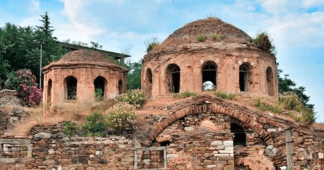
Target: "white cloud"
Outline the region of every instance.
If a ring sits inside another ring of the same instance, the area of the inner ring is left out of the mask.
[[[40,2],[36,0],[31,0],[31,5],[30,10],[35,11],[36,11],[40,10]]]
[[[40,20],[39,22],[40,17],[31,17],[23,19],[21,23],[18,25],[22,27],[31,26],[39,25]]]
[[[322,0],[304,0],[302,1],[305,7],[317,7],[315,6],[319,7],[320,6],[324,7],[324,1]]]
[[[64,4],[64,9],[60,12],[64,15],[67,16],[69,22],[66,22],[66,23],[59,26],[55,34],[60,40],[64,40],[69,39],[77,41],[89,42],[91,41],[93,36],[99,35],[104,32],[104,30],[98,26],[98,25],[95,21],[91,21],[87,22],[83,21],[84,17],[86,12],[84,8],[91,1],[81,0],[61,0]]]

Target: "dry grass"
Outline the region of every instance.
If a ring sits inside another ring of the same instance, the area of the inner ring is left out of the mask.
[[[28,113],[29,111],[30,116],[21,122],[14,125],[15,127],[7,132],[8,135],[12,134],[22,136],[28,135],[31,128],[36,125],[50,125],[58,123],[64,121],[75,121],[79,124],[82,124],[85,120],[85,116],[89,115],[96,110],[102,113],[114,104],[115,102],[113,99],[108,101],[93,102],[77,103],[71,104],[71,103],[58,106],[53,108],[48,105],[42,105],[38,107],[32,108],[25,108]]]
[[[313,127],[316,129],[324,130],[324,123],[313,123],[312,126]]]

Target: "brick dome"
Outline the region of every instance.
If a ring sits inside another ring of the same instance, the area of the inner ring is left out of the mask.
[[[108,63],[115,64],[110,60],[109,56],[105,55],[105,54],[99,51],[86,49],[82,49],[78,50],[72,51],[62,56],[62,58],[57,62],[60,63],[99,63]]]

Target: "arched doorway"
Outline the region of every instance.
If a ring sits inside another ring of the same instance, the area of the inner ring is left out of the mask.
[[[123,93],[124,93],[123,87],[123,83],[121,79],[120,81],[119,79],[118,84],[119,95]]]
[[[167,83],[169,90],[169,92],[174,93],[179,93],[180,91],[180,69],[178,65],[174,64],[170,64],[167,68]]]
[[[98,76],[94,81],[95,98],[99,100],[103,100],[105,95],[106,79],[104,77]]]
[[[66,100],[77,100],[77,79],[75,77],[71,76],[70,76],[65,79],[65,86],[66,94],[65,92],[66,96]]]
[[[266,71],[267,84],[268,90],[268,95],[270,96],[274,96],[274,86],[273,73],[271,67],[268,67]]]
[[[147,95],[150,96],[152,95],[152,82],[153,84],[152,77],[152,72],[150,68],[148,68],[146,72],[145,83],[146,83]]]
[[[247,63],[243,63],[239,68],[239,81],[240,91],[244,91],[246,92],[248,91],[248,87],[249,77],[250,67]]]
[[[231,123],[231,132],[234,133],[234,141],[233,139],[234,146],[240,145],[241,146],[246,146],[246,134],[244,129],[239,125],[235,123]]]
[[[48,85],[47,92],[47,102],[50,103],[51,103],[52,89],[52,80],[50,79],[49,78],[48,83],[47,87]]]
[[[217,86],[217,67],[216,63],[209,61],[203,66],[202,71],[202,75],[203,91],[213,89]]]

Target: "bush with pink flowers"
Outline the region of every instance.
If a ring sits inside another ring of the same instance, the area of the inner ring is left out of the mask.
[[[29,69],[22,69],[15,72],[10,73],[8,77],[8,87],[17,91],[17,97],[21,99],[24,105],[35,106],[40,104],[42,97],[42,89],[37,87],[36,80],[36,78]]]

